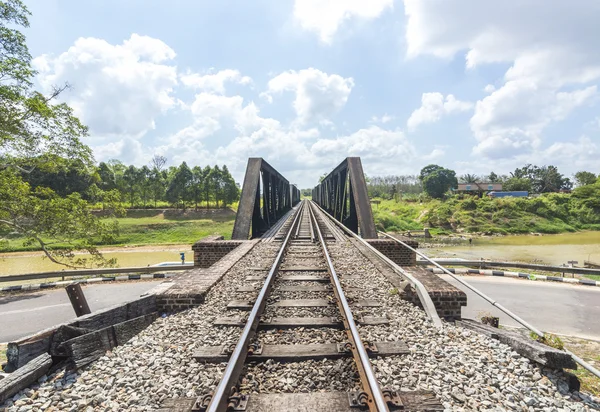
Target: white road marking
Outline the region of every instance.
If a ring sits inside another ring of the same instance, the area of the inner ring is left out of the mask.
[[[43,310],[56,307],[68,306],[72,305],[69,303],[64,303],[60,304],[44,306],[26,309],[8,311],[6,312],[0,312],[0,316],[5,315],[10,315],[14,314],[30,312],[34,311]]]

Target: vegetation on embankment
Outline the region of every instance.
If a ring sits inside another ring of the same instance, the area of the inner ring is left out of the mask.
[[[532,198],[495,198],[467,196],[461,199],[457,196],[453,196],[446,200],[431,200],[419,202],[384,200],[372,206],[376,225],[379,230],[394,231],[418,230],[429,226],[433,233],[441,233],[460,232],[490,234],[558,233],[582,230],[600,230],[600,198],[596,195],[581,197],[577,193],[569,194],[551,193]]]
[[[230,240],[236,213],[230,209],[195,210],[189,210],[185,212],[173,210],[128,210],[126,217],[114,219],[118,222],[119,233],[113,242],[108,243],[96,242],[100,246],[131,246],[161,244],[192,244],[203,237],[216,234]],[[24,238],[19,236],[12,236],[4,234],[8,242],[0,248],[0,252],[28,251],[39,250],[39,244],[24,245]]]

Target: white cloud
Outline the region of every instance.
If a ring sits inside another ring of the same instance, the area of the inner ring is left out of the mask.
[[[407,122],[407,126],[409,130],[414,130],[420,125],[426,123],[431,123],[439,121],[443,116],[470,110],[474,105],[470,102],[458,101],[451,93],[445,97],[440,93],[434,92],[432,93],[422,93],[421,106],[412,113]]]
[[[329,44],[340,26],[344,21],[356,18],[365,20],[378,18],[386,9],[393,9],[393,0],[371,0],[367,1],[361,0],[295,0],[294,7],[294,16],[303,29],[317,33],[320,39],[324,43]]]
[[[597,52],[597,40],[600,36],[600,3],[594,0],[576,0],[569,2],[534,0],[524,1],[484,2],[476,0],[450,0],[439,2],[404,0],[407,21],[406,36],[408,57],[429,54],[443,58],[451,58],[458,53],[465,53],[465,66],[471,68],[492,63],[507,63],[511,65],[504,76],[504,84],[497,88],[486,86],[485,92],[490,94],[478,102],[470,125],[478,142],[473,151],[486,156],[515,156],[525,150],[539,150],[543,137],[542,132],[550,123],[563,120],[576,108],[594,101],[596,86],[588,84],[600,78],[600,56]]]
[[[380,117],[374,116],[372,116],[371,121],[373,123],[379,123],[384,124],[394,120],[395,117],[387,114],[386,112],[385,114]]]
[[[489,94],[489,93],[493,93],[496,89],[494,85],[490,84],[489,84],[485,86],[484,91]]]
[[[138,136],[155,127],[155,118],[175,106],[177,102],[172,95],[173,88],[177,83],[176,66],[167,64],[175,57],[175,52],[162,41],[150,37],[134,34],[120,45],[112,45],[102,39],[90,38],[80,38],[65,52],[57,56],[43,55],[34,59],[33,65],[39,72],[38,81],[47,92],[52,86],[68,82],[74,87],[62,96],[74,109],[77,116],[88,126],[92,134],[109,135]]]
[[[228,82],[244,85],[252,84],[252,79],[248,76],[242,76],[238,70],[228,69],[222,70],[214,73],[214,69],[210,69],[206,74],[195,73],[189,72],[180,76],[181,81],[184,85],[204,91],[213,92],[223,94],[225,93],[225,83]]]
[[[268,90],[261,95],[271,101],[274,94],[289,91],[295,93],[295,99],[293,103],[299,122],[306,123],[317,121],[327,121],[344,107],[354,85],[353,78],[345,78],[337,74],[330,75],[317,69],[310,68],[298,71],[292,70],[280,74],[269,81]]]

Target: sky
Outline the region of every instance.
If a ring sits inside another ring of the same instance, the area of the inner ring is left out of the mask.
[[[165,155],[169,165],[227,165],[238,182],[242,181],[248,157],[262,157],[292,182],[307,188],[349,156],[360,156],[367,176],[415,174],[431,162],[456,170],[457,174],[507,173],[527,163],[556,165],[567,177],[582,169],[600,173],[600,111],[598,86],[600,79],[600,2],[596,0],[368,0],[219,0],[24,0],[32,14],[26,34],[40,89],[45,91],[67,82],[73,87],[61,96],[90,129],[84,142],[92,147],[97,162],[117,158],[127,164],[144,165],[155,155]]]

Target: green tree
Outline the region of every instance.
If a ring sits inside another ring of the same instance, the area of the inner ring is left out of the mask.
[[[195,206],[195,210],[198,210],[198,206],[202,198],[204,187],[205,182],[204,181],[204,174],[202,168],[198,166],[194,166],[192,170],[192,186],[191,188],[192,196]]]
[[[167,179],[167,172],[163,169],[167,161],[167,157],[156,155],[151,159],[150,166],[150,173],[148,177],[148,182],[155,207],[157,206],[157,202],[162,199],[165,194],[165,186]]]
[[[41,187],[34,189],[12,170],[8,169],[0,173],[0,231],[8,230],[25,238],[25,247],[37,244],[51,261],[74,268],[93,266],[113,266],[116,261],[105,259],[95,246],[95,242],[113,242],[118,234],[116,222],[106,223],[90,213],[88,203],[82,199],[79,193],[74,193],[64,197],[59,196],[50,189]],[[90,257],[74,254],[78,250],[88,251]],[[112,204],[112,212],[118,211],[118,205]]]
[[[488,182],[493,183],[500,183],[502,182],[502,178],[494,172],[492,170],[488,176],[487,178]]]
[[[233,177],[230,173],[226,165],[224,165],[221,170],[221,174],[223,183],[223,206],[226,207],[239,199],[240,192],[238,187]]]
[[[29,26],[29,12],[21,0],[6,0],[0,2],[0,168],[12,167],[30,170],[41,163],[47,165],[43,155],[50,154],[72,159],[77,158],[91,166],[92,154],[89,148],[81,143],[81,138],[87,134],[87,128],[74,116],[71,108],[65,104],[52,104],[57,97],[69,87],[65,85],[54,89],[48,96],[33,89],[33,79],[36,73],[31,66],[31,57],[23,35],[17,28]]]
[[[141,197],[143,207],[145,208],[148,201],[151,195],[151,188],[152,190],[150,179],[151,172],[149,168],[145,165],[138,170],[139,185],[138,183],[140,197]]]
[[[511,177],[504,182],[503,187],[504,191],[524,191],[531,192],[532,186],[531,180],[525,177],[520,178],[516,177]]]
[[[576,184],[579,187],[596,183],[596,181],[598,177],[594,173],[586,171],[578,171],[574,176]]]
[[[461,176],[460,177],[460,182],[463,183],[477,183],[481,181],[480,177],[474,174],[465,174]]]
[[[424,191],[430,196],[434,198],[442,198],[447,191],[452,188],[457,186],[458,184],[455,171],[432,164],[423,168],[420,173],[419,178],[423,185]]]
[[[130,207],[133,208],[136,197],[139,191],[140,181],[140,172],[135,166],[131,165],[125,171],[123,175],[123,180],[124,180],[126,192],[130,202]]]
[[[191,170],[187,165],[186,162],[182,162],[182,164],[177,168],[170,181],[166,193],[167,200],[172,203],[174,203],[178,209],[180,202],[184,211],[186,207],[186,201],[191,200],[191,189],[193,178],[193,174]]]
[[[216,164],[211,170],[210,174],[208,176],[208,182],[213,193],[216,205],[216,208],[219,208],[219,201],[222,197],[222,174],[220,168]]]
[[[36,74],[31,65],[31,58],[21,28],[29,26],[28,18],[30,14],[21,0],[2,0],[0,4],[0,234],[11,232],[25,237],[27,246],[37,243],[51,261],[73,267],[85,266],[89,264],[106,265],[113,262],[106,261],[94,246],[95,241],[106,241],[118,235],[116,222],[106,223],[91,214],[87,203],[77,192],[61,197],[52,190],[41,186],[32,188],[17,171],[30,173],[36,169],[55,172],[61,165],[56,163],[61,159],[79,160],[86,168],[93,168],[92,150],[81,142],[81,138],[87,135],[87,128],[76,118],[68,105],[55,103],[56,98],[67,89],[68,85],[57,87],[48,96],[33,89],[33,80]],[[86,250],[92,258],[75,256],[75,250]]]
[[[212,170],[210,166],[206,166],[202,171],[204,184],[203,185],[204,199],[206,203],[206,209],[208,210],[210,206],[209,205],[211,191],[211,187],[212,187],[211,183],[212,175],[211,177]]]

